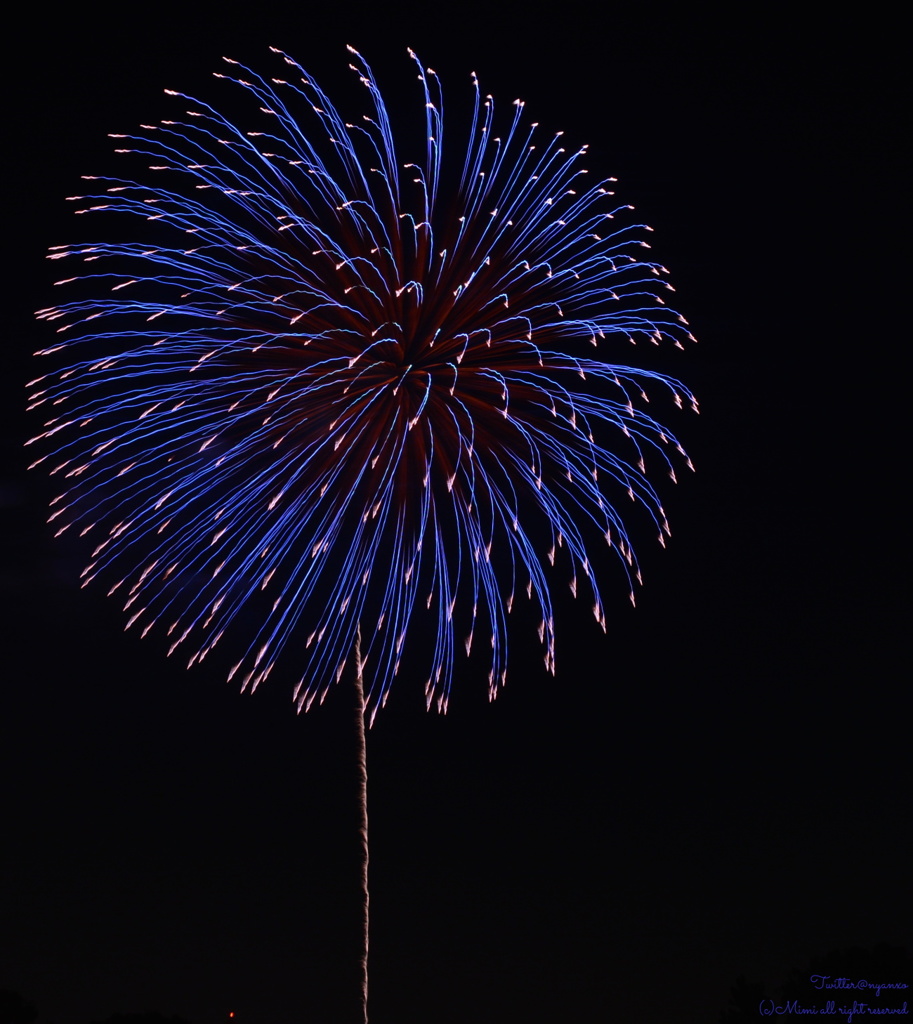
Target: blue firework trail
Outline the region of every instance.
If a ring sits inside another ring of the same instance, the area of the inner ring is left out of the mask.
[[[616,205],[610,179],[591,184],[582,162],[587,147],[567,150],[559,133],[542,140],[519,100],[497,135],[494,102],[476,87],[471,122],[457,161],[445,147],[442,96],[436,74],[415,61],[424,104],[425,150],[420,162],[405,162],[370,67],[351,49],[353,67],[370,98],[369,113],[349,124],[299,64],[277,49],[287,77],[266,79],[230,60],[230,79],[254,99],[261,130],[244,130],[209,105],[169,90],[185,107],[177,117],[120,137],[119,150],[148,165],[147,183],[92,177],[94,195],[71,197],[88,211],[140,219],[139,240],[58,246],[49,258],[82,264],[79,275],[57,283],[87,295],[39,312],[62,336],[39,355],[73,354],[65,369],[33,381],[32,405],[53,410],[40,437],[51,472],[67,481],[50,517],[65,529],[98,537],[83,582],[104,575],[143,634],[159,626],[193,663],[204,659],[229,629],[245,654],[230,672],[253,690],[282,658],[296,667],[298,709],[310,707],[341,674],[361,623],[363,666],[373,713],[385,701],[419,612],[436,624],[425,696],[446,710],[457,648],[481,636],[491,649],[490,695],[503,683],[507,662],[507,617],[518,593],[541,609],[539,633],[548,670],[555,669],[554,620],[547,561],[566,565],[573,593],[583,590],[603,630],[606,617],[588,547],[601,536],[616,551],[632,592],[638,568],[617,503],[632,501],[648,513],[662,542],[669,526],[645,464],[673,473],[670,449],[688,461],[675,437],[643,410],[647,387],[697,408],[683,384],[652,371],[606,362],[599,354],[636,341],[681,345],[690,336],[685,320],[662,302],[666,269],[646,259],[645,225],[623,224],[631,207]]]

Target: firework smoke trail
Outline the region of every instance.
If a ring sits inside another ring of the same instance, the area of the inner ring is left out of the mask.
[[[352,66],[368,93],[371,113],[347,123],[300,65],[276,49],[286,77],[263,78],[231,60],[229,76],[255,102],[257,130],[242,129],[211,106],[175,92],[177,116],[118,138],[118,150],[148,167],[147,181],[91,177],[93,195],[73,197],[81,213],[116,213],[118,236],[138,216],[137,240],[59,246],[49,258],[80,264],[77,275],[57,283],[86,295],[40,313],[61,335],[42,355],[66,352],[67,368],[33,381],[32,406],[52,410],[39,437],[50,471],[67,482],[51,514],[59,528],[98,538],[83,581],[105,577],[141,633],[161,627],[192,664],[205,658],[229,629],[247,648],[230,675],[254,690],[283,656],[296,666],[298,709],[310,707],[343,672],[361,623],[367,703],[375,714],[398,671],[415,609],[436,619],[426,690],[427,703],[446,710],[456,650],[481,634],[491,649],[490,695],[502,684],[507,663],[507,614],[523,591],[541,610],[539,633],[547,669],[555,671],[555,637],[548,577],[563,566],[574,594],[583,589],[603,630],[606,616],[587,546],[601,534],[617,554],[632,593],[638,567],[617,504],[632,500],[651,517],[661,541],[669,526],[646,469],[671,469],[676,439],[643,409],[647,388],[694,406],[693,396],[679,381],[601,358],[637,340],[678,345],[691,337],[684,319],[662,303],[665,269],[647,259],[646,225],[624,225],[630,207],[615,204],[610,180],[591,183],[581,163],[587,147],[565,150],[560,133],[543,139],[518,100],[497,136],[494,102],[478,90],[461,165],[445,154],[441,94],[435,73],[415,61],[424,105],[426,147],[420,163],[401,155],[371,69],[354,50]]]
[[[367,754],[365,729],[366,707],[361,666],[361,644],[360,627],[356,627],[354,652],[355,706],[355,719],[357,743],[357,765],[360,815],[359,834],[361,853],[362,947],[360,961],[361,987],[361,1005],[364,1021],[368,1021],[368,967],[370,938],[369,847],[367,783]]]

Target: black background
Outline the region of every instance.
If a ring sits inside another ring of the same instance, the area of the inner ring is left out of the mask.
[[[460,660],[449,715],[429,714],[406,673],[369,736],[372,877],[371,1024],[484,1024],[508,1021],[714,1022],[738,974],[770,982],[837,946],[910,943],[909,686],[899,655],[906,639],[903,378],[910,328],[899,309],[899,52],[877,10],[801,23],[752,6],[718,19],[648,5],[592,7],[570,0],[543,14],[521,5],[297,5],[104,7],[30,12],[7,40],[8,218],[4,456],[6,678],[1,689],[0,983],[37,1001],[43,1022],[78,1024],[118,1011],[156,1009],[204,1024],[341,1023],[351,1009],[358,920],[351,714],[344,689],[307,716],[295,717],[286,680],[243,698],[217,674],[166,661],[156,643],[124,635],[118,606],[74,585],[79,566],[43,525],[48,482],[25,474],[21,442],[40,425],[24,416],[21,386],[49,332],[30,312],[54,301],[46,246],[83,236],[62,197],[79,190],[78,175],[111,169],[109,133],[171,114],[164,86],[212,98],[223,52],[269,71],[268,43],[286,48],[332,92],[348,95],[346,42],[358,47],[408,118],[418,115],[406,45],[437,70],[458,109],[473,69],[506,111],[519,94],[531,118],[590,145],[589,168],[619,177],[618,194],[657,230],[651,239],[701,344],[659,359],[698,393],[703,413],[672,418],[699,471],[665,493],[674,539],[664,553],[644,534],[639,547],[647,582],[632,610],[620,580],[608,603],[608,636],[570,598],[558,597],[557,677],[545,676],[533,632],[514,631],[507,690],[489,706],[484,665]]]

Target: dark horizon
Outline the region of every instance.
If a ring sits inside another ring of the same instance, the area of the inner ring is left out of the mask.
[[[50,481],[26,470],[22,443],[40,424],[24,414],[24,382],[39,373],[30,354],[51,336],[31,312],[55,301],[46,247],[104,231],[70,209],[81,175],[116,170],[109,134],[168,115],[163,87],[209,98],[223,53],[268,69],[267,44],[283,47],[346,101],[346,42],[358,47],[393,94],[412,85],[406,45],[437,71],[456,119],[474,70],[505,111],[519,95],[530,117],[590,147],[587,166],[618,178],[617,196],[656,230],[650,241],[700,342],[688,351],[622,354],[684,379],[701,401],[701,417],[662,410],[697,467],[676,486],[658,481],[673,533],[663,552],[644,521],[631,520],[645,581],[632,608],[621,576],[603,579],[608,635],[557,579],[557,674],[545,674],[533,624],[514,622],[506,689],[489,705],[484,658],[458,659],[448,716],[425,713],[421,685],[402,672],[368,737],[372,915],[371,1024],[494,1024],[508,1020],[715,1024],[739,975],[772,988],[833,949],[911,946],[908,707],[898,510],[899,332],[890,312],[900,182],[894,97],[899,82],[888,30],[837,18],[808,29],[744,13],[744,25],[636,10],[590,16],[572,3],[557,22],[516,9],[466,9],[436,23],[405,2],[379,14],[348,10],[178,14],[157,6],[142,29],[82,11],[29,20],[14,58],[12,200],[15,265],[3,439],[7,558],[3,573],[10,659],[0,701],[6,834],[0,876],[0,985],[39,1005],[39,1024],[74,1024],[153,1009],[200,1023],[340,1024],[357,974],[358,860],[350,695],[336,687],[322,707],[296,717],[289,679],[272,678],[251,697],[226,684],[218,666],[165,659],[161,640],[124,634],[121,609],[98,588],[78,589],[78,547],[52,539],[44,521]]]

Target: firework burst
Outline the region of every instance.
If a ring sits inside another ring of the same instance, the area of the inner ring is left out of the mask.
[[[58,527],[98,538],[83,582],[103,575],[142,634],[159,627],[196,662],[203,660],[229,629],[245,651],[231,673],[253,690],[284,656],[302,675],[294,696],[304,709],[340,676],[361,624],[362,664],[374,712],[385,700],[420,611],[433,625],[426,700],[446,709],[456,650],[481,639],[491,648],[490,694],[502,684],[507,662],[507,618],[517,594],[538,606],[545,664],[554,672],[556,647],[549,578],[561,569],[604,629],[607,622],[588,545],[606,542],[616,551],[631,590],[640,573],[617,505],[632,500],[651,517],[661,542],[669,527],[646,465],[673,473],[670,448],[687,460],[675,437],[642,409],[649,386],[693,407],[692,394],[676,380],[602,359],[637,340],[678,345],[691,336],[683,318],[662,303],[665,269],[648,260],[644,231],[613,198],[612,179],[592,183],[581,163],[587,147],[566,149],[560,133],[543,139],[518,100],[497,136],[494,102],[475,86],[474,111],[458,159],[445,148],[441,90],[434,72],[415,61],[424,104],[425,152],[413,163],[401,153],[370,67],[352,50],[353,68],[370,97],[370,113],[348,123],[298,63],[276,49],[285,71],[268,80],[231,61],[228,78],[255,100],[254,131],[179,92],[180,115],[119,139],[119,151],[146,165],[145,181],[92,177],[94,195],[75,197],[79,211],[141,219],[130,240],[59,246],[49,256],[86,266],[61,283],[86,295],[39,313],[60,332],[60,340],[39,354],[72,353],[65,369],[33,381],[32,405],[54,410],[40,435],[51,472],[68,482],[51,514]]]

